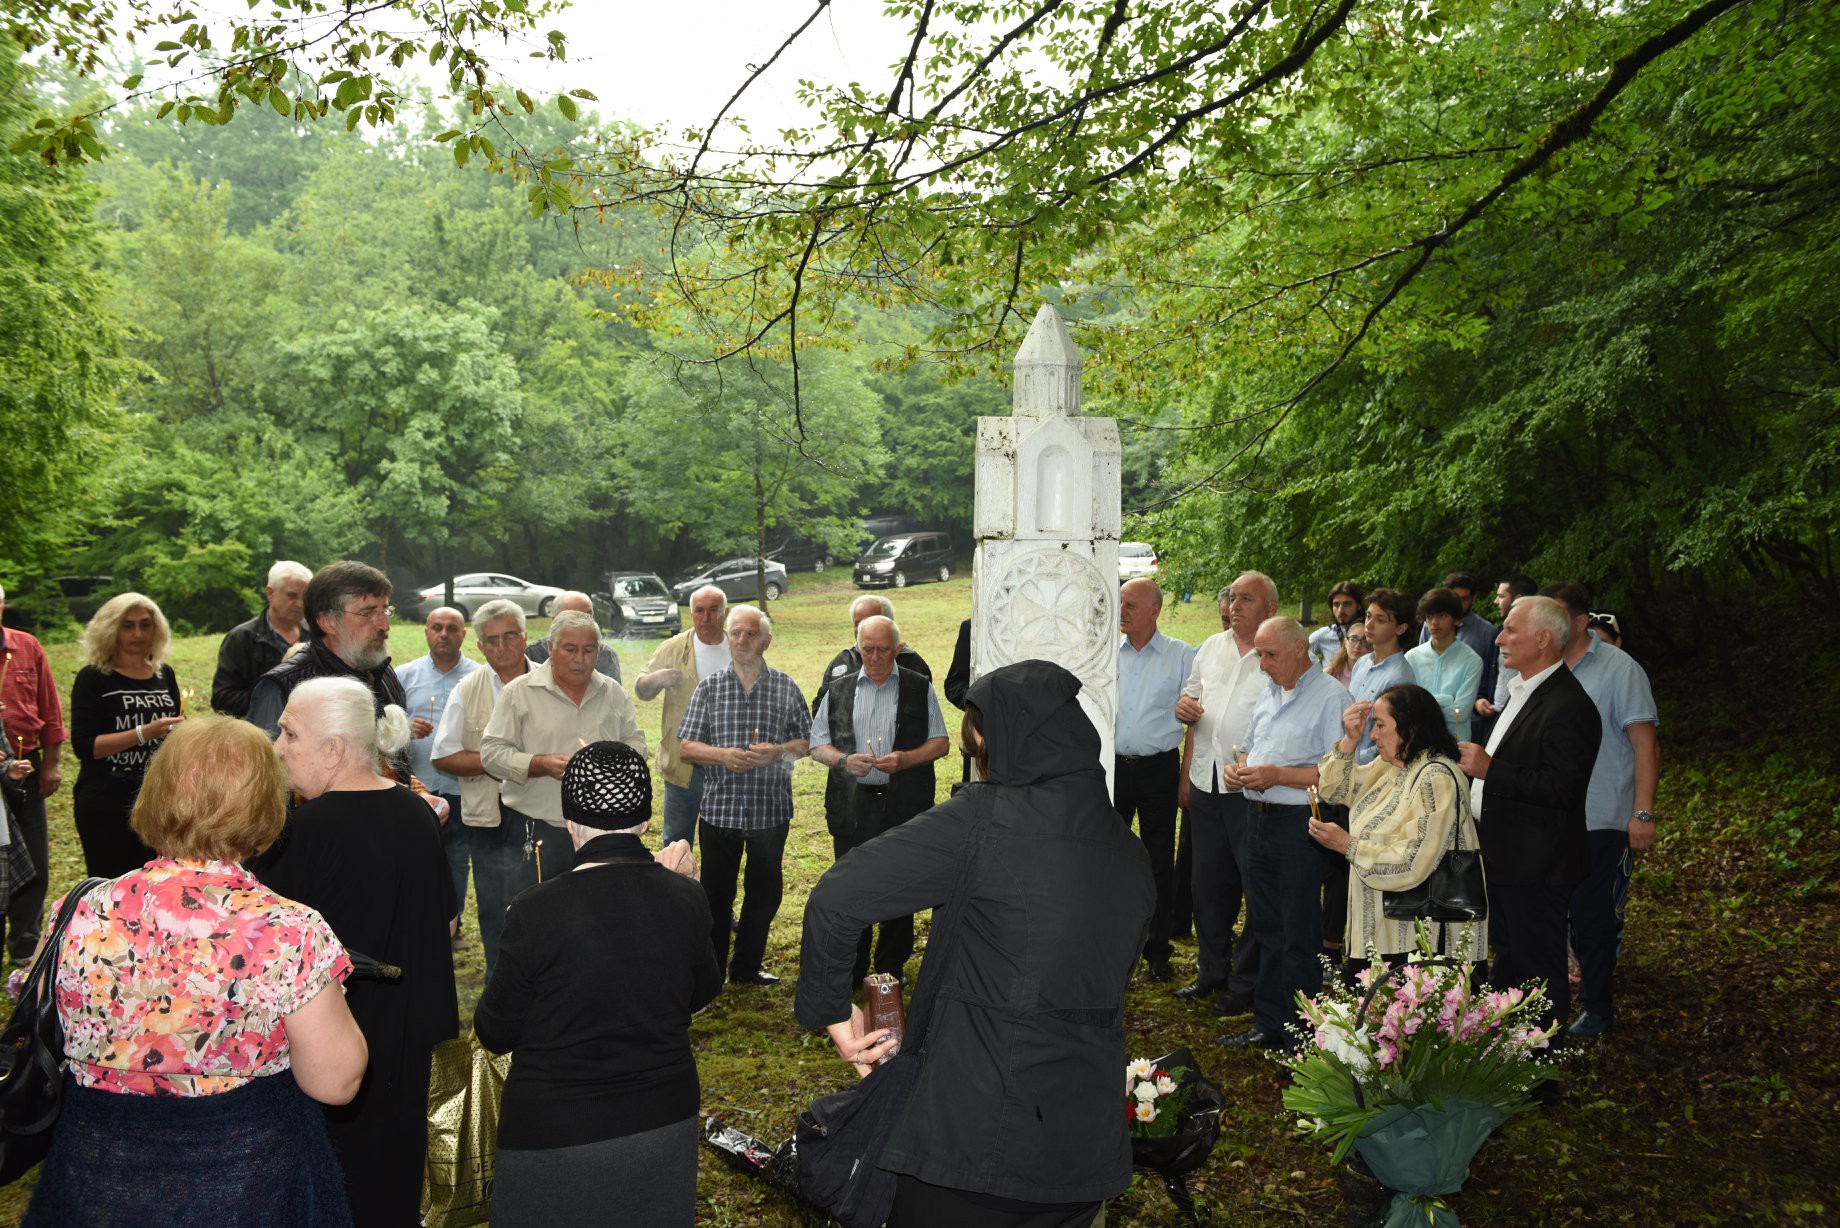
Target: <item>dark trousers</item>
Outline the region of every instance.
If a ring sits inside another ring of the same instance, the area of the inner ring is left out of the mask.
[[[1490,939],[1494,952],[1491,967],[1491,983],[1497,991],[1532,982],[1543,982],[1551,1006],[1541,1025],[1564,1024],[1570,1012],[1570,989],[1567,971],[1567,913],[1573,889],[1563,885],[1506,885],[1490,883],[1488,890]]]
[[[1344,856],[1332,855],[1324,859],[1324,873],[1322,881],[1322,942],[1325,949],[1334,948],[1337,952],[1342,948],[1348,919],[1349,863]],[[1323,820],[1347,830],[1348,826],[1348,810],[1344,806],[1321,804]]]
[[[1135,817],[1139,835],[1150,856],[1156,890],[1156,902],[1143,954],[1147,960],[1168,960],[1172,952],[1170,938],[1175,879],[1175,846],[1180,753],[1174,749],[1157,754],[1137,757],[1116,756],[1114,768],[1115,809],[1129,828]]]
[[[1583,1010],[1608,1019],[1614,1016],[1612,981],[1621,944],[1624,906],[1630,879],[1630,856],[1626,831],[1592,830],[1587,832],[1589,857],[1587,878],[1573,891],[1570,903],[1570,935],[1581,969],[1580,999]]]
[[[873,967],[875,972],[894,975],[905,981],[905,966],[914,952],[914,918],[912,913],[883,920],[878,927],[866,927],[859,937],[851,982],[853,987],[858,986],[869,973],[873,938]],[[834,856],[839,860],[864,841],[833,835]],[[879,939],[874,935],[879,928]]]
[[[1194,922],[1198,955],[1197,981],[1206,986],[1225,989],[1235,995],[1251,995],[1254,990],[1260,954],[1249,920],[1241,924],[1236,944],[1234,926],[1249,895],[1246,889],[1249,866],[1247,807],[1242,793],[1192,788],[1186,826],[1193,835],[1193,884]]]
[[[534,818],[501,803],[501,824],[511,824],[518,847],[518,858],[510,892],[512,897],[541,881],[548,881],[571,871],[575,863],[575,852],[572,840],[565,827]]]
[[[1193,863],[1192,816],[1186,808],[1180,815],[1175,860],[1174,892],[1172,902],[1171,935],[1186,937],[1191,930],[1193,919]]]
[[[455,808],[443,830],[443,843],[456,886],[456,900],[463,910],[469,863],[474,884],[477,921],[488,981],[493,970],[510,901],[526,885],[523,849],[525,834],[524,822],[501,810],[501,821],[496,827],[471,827],[463,823],[460,799],[444,794]]]
[[[1313,996],[1321,989],[1322,887],[1324,850],[1308,837],[1308,806],[1268,804],[1249,800],[1249,914],[1261,955],[1253,1002],[1257,1026],[1268,1033],[1277,1033],[1298,1021],[1297,993]]]
[[[732,979],[760,971],[770,926],[781,902],[783,891],[782,861],[790,823],[753,832],[714,826],[699,818],[699,838],[702,854],[701,875],[712,918],[711,938],[719,966],[727,968]],[[743,903],[734,936],[733,961],[729,960],[730,928],[738,882],[743,886]],[[741,877],[745,853],[745,879]]]
[[[7,953],[13,962],[23,964],[32,958],[39,940],[50,875],[46,802],[40,792],[39,768],[42,764],[42,752],[34,749],[24,756],[33,764],[33,771],[15,786],[8,785],[8,800],[38,874],[31,882],[15,885],[4,918],[3,930]]]

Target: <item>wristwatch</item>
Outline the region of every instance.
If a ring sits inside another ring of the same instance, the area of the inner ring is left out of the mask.
[[[1657,817],[1652,811],[1646,810],[1637,810],[1631,815],[1632,820],[1641,822],[1652,825],[1657,822]]]

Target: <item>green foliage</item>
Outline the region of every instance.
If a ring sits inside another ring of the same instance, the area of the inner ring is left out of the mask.
[[[25,576],[50,570],[77,535],[77,526],[57,509],[82,502],[113,416],[115,390],[129,370],[122,353],[123,327],[108,305],[107,280],[97,272],[102,242],[93,215],[97,193],[74,174],[13,155],[0,155],[0,360],[0,435],[7,442],[5,473],[0,488],[0,581],[23,594]],[[0,42],[0,137],[9,137],[29,123],[37,103],[32,76],[9,45]]]

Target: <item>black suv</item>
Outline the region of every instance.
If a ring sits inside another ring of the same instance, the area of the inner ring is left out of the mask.
[[[881,537],[855,561],[853,570],[854,582],[859,587],[905,587],[910,583],[935,579],[943,582],[951,578],[953,555],[950,535],[944,532],[922,531]]]
[[[679,604],[660,577],[653,573],[617,571],[606,575],[606,590],[595,595],[597,617],[618,637],[631,637],[650,634],[673,635],[682,630],[683,620]]]

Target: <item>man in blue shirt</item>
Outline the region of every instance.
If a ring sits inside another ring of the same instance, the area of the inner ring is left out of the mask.
[[[1195,649],[1156,630],[1163,599],[1160,588],[1149,577],[1127,581],[1120,589],[1119,703],[1115,726],[1114,806],[1128,827],[1135,817],[1140,837],[1151,859],[1157,891],[1156,906],[1144,949],[1147,976],[1159,984],[1172,980],[1170,931],[1175,889],[1175,855],[1181,744],[1186,730],[1174,712],[1193,665]]]
[[[1333,586],[1328,595],[1332,621],[1309,635],[1308,643],[1310,655],[1317,668],[1326,668],[1340,650],[1349,632],[1361,618],[1366,603],[1363,588],[1353,580],[1344,580]]]
[[[1314,995],[1321,989],[1322,913],[1320,890],[1329,853],[1308,837],[1310,791],[1317,784],[1319,760],[1342,736],[1342,715],[1351,702],[1347,688],[1311,663],[1305,631],[1295,619],[1277,617],[1263,623],[1253,639],[1262,670],[1271,681],[1255,706],[1245,745],[1245,762],[1223,770],[1230,787],[1243,788],[1250,813],[1249,852],[1250,866],[1248,915],[1262,955],[1254,994],[1254,1027],[1219,1041],[1229,1047],[1290,1048],[1298,1042],[1286,1029],[1297,1022],[1296,994]]]
[[[429,653],[406,664],[396,672],[406,695],[405,709],[410,719],[410,774],[448,804],[442,830],[457,901],[464,903],[469,866],[468,845],[462,831],[460,785],[458,778],[433,766],[431,753],[435,729],[454,689],[480,665],[461,654],[467,631],[465,619],[455,608],[441,607],[428,614],[423,629]]]
[[[949,751],[947,730],[928,676],[895,664],[901,647],[900,631],[891,618],[879,614],[864,618],[857,626],[857,666],[825,684],[811,728],[810,757],[830,768],[826,791],[826,817],[836,859],[934,805],[936,785],[933,763]],[[883,920],[874,950],[874,971],[905,979],[905,966],[914,949],[912,914]],[[871,967],[871,930],[865,929],[860,939],[851,984],[861,983]]]
[[[1586,796],[1588,876],[1573,890],[1570,907],[1570,936],[1581,967],[1580,999],[1583,1011],[1567,1030],[1575,1038],[1597,1037],[1609,1031],[1614,1017],[1612,981],[1623,931],[1623,907],[1630,879],[1631,855],[1652,848],[1656,835],[1654,805],[1659,765],[1657,705],[1646,673],[1628,654],[1588,633],[1590,594],[1580,585],[1568,583],[1549,586],[1542,593],[1559,601],[1571,617],[1573,627],[1563,660],[1597,708],[1602,722],[1602,738]]]

